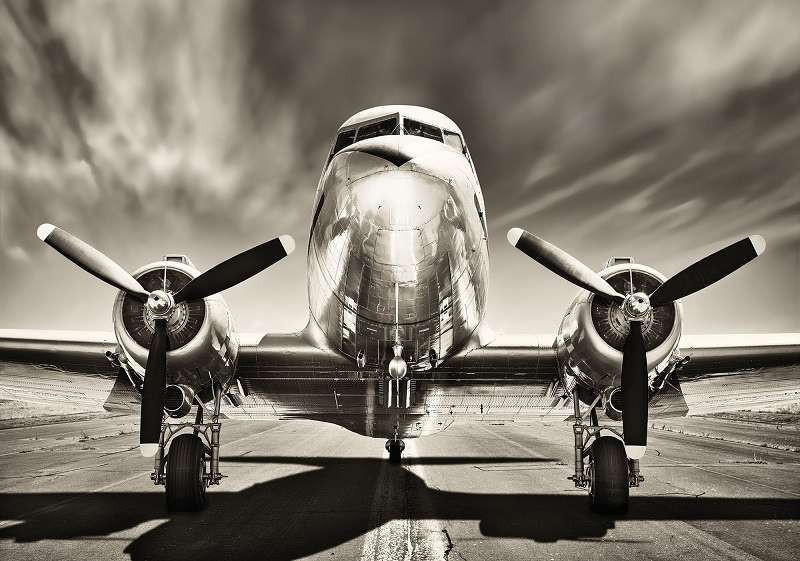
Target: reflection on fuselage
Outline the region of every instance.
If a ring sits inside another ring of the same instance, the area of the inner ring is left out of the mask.
[[[435,140],[407,135],[390,135],[359,141],[334,155],[324,171],[317,190],[308,255],[310,314],[335,348],[354,359],[362,352],[368,366],[385,367],[392,355],[397,318],[404,357],[412,369],[428,368],[430,355],[442,360],[460,348],[483,318],[488,284],[488,257],[482,195],[474,170],[464,153]]]

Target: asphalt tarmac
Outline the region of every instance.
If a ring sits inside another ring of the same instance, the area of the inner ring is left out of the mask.
[[[223,470],[229,477],[209,492],[209,508],[198,514],[167,513],[162,489],[150,482],[151,461],[138,455],[136,417],[114,417],[0,430],[0,560],[108,559],[219,560],[277,559],[475,560],[558,559],[797,559],[800,551],[800,453],[651,429],[650,447],[641,467],[647,481],[632,492],[630,512],[624,516],[600,516],[589,511],[587,494],[568,481],[572,453],[570,425],[559,422],[460,426],[455,424],[439,435],[408,442],[402,467],[388,464],[382,440],[363,438],[338,427],[312,422],[223,422]]]

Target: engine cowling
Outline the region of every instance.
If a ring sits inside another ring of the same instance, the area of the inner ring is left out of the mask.
[[[622,305],[582,290],[570,306],[561,323],[557,340],[557,352],[560,374],[565,388],[572,389],[576,384],[589,390],[591,394],[602,393],[608,397],[621,383],[622,350],[629,331],[629,323],[625,318]],[[682,326],[682,306],[676,302],[660,306],[653,306],[641,323],[645,346],[648,372],[661,367],[667,361],[679,342]],[[625,263],[605,268],[598,273],[619,293],[626,294],[639,292],[649,294],[666,281],[666,277],[651,267],[639,264]]]
[[[227,386],[234,377],[239,347],[239,341],[228,306],[220,295],[216,294],[202,299],[178,303],[167,318],[168,343],[166,383],[168,387],[177,386],[188,395],[202,397],[204,391],[209,389],[213,380],[223,387]],[[126,365],[143,380],[148,356],[148,348],[154,332],[154,318],[150,308],[134,296],[120,291],[115,301],[112,317],[116,338],[127,360]],[[143,266],[132,274],[148,292],[160,289],[174,294],[200,274],[192,265],[177,261],[159,261]],[[174,416],[181,416],[189,411],[183,405],[167,412]]]

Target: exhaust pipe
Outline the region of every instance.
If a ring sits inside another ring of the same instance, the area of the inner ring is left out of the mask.
[[[193,389],[188,386],[181,384],[171,384],[166,386],[164,397],[165,410],[170,417],[179,418],[187,415],[190,411],[195,399],[195,393]]]
[[[622,412],[623,396],[621,387],[614,387],[608,394],[605,401],[605,414],[611,419],[615,421],[620,421],[622,418]]]

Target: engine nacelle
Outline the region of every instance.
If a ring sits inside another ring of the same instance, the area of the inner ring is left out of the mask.
[[[565,387],[570,390],[577,384],[593,393],[605,393],[608,398],[612,389],[621,386],[622,350],[629,331],[629,324],[620,305],[582,290],[570,306],[562,321],[557,339],[557,352],[560,374]],[[662,368],[679,342],[682,325],[682,307],[678,302],[652,308],[642,322],[642,331],[645,344],[648,372]],[[632,278],[635,292],[651,293],[665,281],[666,277],[654,269],[640,264],[622,263],[605,268],[598,273],[620,294],[630,294]]]
[[[167,319],[168,338],[167,371],[166,384],[184,389],[187,395],[205,397],[213,381],[227,388],[235,375],[239,346],[239,341],[229,309],[220,295],[213,295],[203,299],[177,304]],[[150,342],[154,332],[154,319],[150,309],[134,296],[119,292],[113,310],[113,322],[116,338],[127,360],[127,364],[140,378],[144,377]],[[201,273],[188,263],[170,260],[148,264],[135,271],[132,275],[149,291],[160,289],[175,293]],[[176,406],[173,416],[186,409],[185,405]]]

